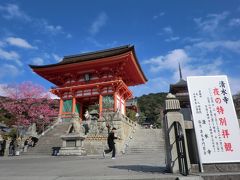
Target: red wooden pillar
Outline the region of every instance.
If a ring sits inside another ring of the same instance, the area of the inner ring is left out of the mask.
[[[102,114],[102,95],[100,93],[99,98],[99,115],[101,118]]]
[[[72,113],[75,113],[76,109],[76,101],[75,94],[72,99]]]
[[[122,105],[123,107],[122,102],[122,97],[120,97],[120,98],[119,102],[120,100],[119,107],[120,105],[119,109],[121,114],[122,114],[122,107],[123,109]]]
[[[59,116],[62,115],[63,107],[63,101],[62,97],[60,97],[60,101],[59,110]]]

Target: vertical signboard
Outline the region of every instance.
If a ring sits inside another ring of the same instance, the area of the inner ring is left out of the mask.
[[[226,76],[193,76],[187,78],[188,89],[193,117],[195,131],[196,135],[199,154],[201,163],[215,163],[236,162],[240,162],[240,134],[239,125],[234,106],[227,78]]]

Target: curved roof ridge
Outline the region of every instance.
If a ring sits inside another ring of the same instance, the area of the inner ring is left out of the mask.
[[[124,45],[122,46],[121,46],[113,48],[106,49],[102,50],[94,51],[83,53],[72,55],[64,56],[63,60],[64,59],[65,59],[84,56],[95,54],[106,52],[117,50],[121,49],[125,49],[130,47],[133,45]]]
[[[86,53],[75,55],[67,56],[66,55],[62,61],[54,64],[42,65],[29,65],[33,70],[33,71],[42,76],[46,71],[50,71],[55,68],[60,67],[60,69],[66,65],[66,67],[69,67],[76,64],[76,65],[81,66],[81,64],[85,64],[89,62],[97,62],[101,63],[101,60],[109,60],[107,61],[112,60],[114,64],[114,60],[118,60],[118,58],[122,55],[126,55],[131,56],[134,61],[134,64],[136,64],[136,70],[139,71],[139,74],[144,82],[148,81],[141,67],[137,57],[136,54],[135,50],[134,45],[123,45],[125,46],[121,46],[113,48],[97,51]]]
[[[129,51],[135,48],[134,47],[133,45],[123,45],[125,46],[121,46],[113,48],[102,50],[96,51],[80,54],[75,55],[65,56],[64,57],[60,62],[54,64],[42,65],[28,65],[32,68],[41,68],[57,66],[67,64],[75,63],[83,61],[87,61],[97,59],[99,59],[112,56],[118,55]]]

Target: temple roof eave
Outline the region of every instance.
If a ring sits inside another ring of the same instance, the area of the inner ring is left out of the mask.
[[[29,66],[33,69],[40,69],[44,68],[60,66],[68,64],[83,62],[95,60],[98,60],[104,58],[120,55],[125,53],[128,52],[132,51],[137,63],[138,67],[141,71],[144,76],[144,77],[147,82],[147,79],[144,74],[139,63],[136,55],[135,50],[133,45],[124,45],[126,46],[122,46],[115,48],[108,49],[106,50],[98,51],[87,53],[80,54],[76,55],[66,56],[63,58],[63,60],[58,63],[46,65],[33,65],[29,64]]]
[[[127,52],[133,48],[133,46],[128,45],[126,46],[122,46],[118,48],[114,48],[101,51],[97,51],[88,53],[79,54],[77,55],[65,56],[62,61],[59,62],[54,64],[42,65],[28,65],[33,69],[38,69],[52,67],[60,66],[68,64],[83,62],[100,59],[105,58],[122,54],[126,52]]]

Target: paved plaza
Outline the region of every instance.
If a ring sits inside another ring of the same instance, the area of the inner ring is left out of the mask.
[[[60,180],[67,179],[65,180],[82,179],[82,180],[97,179],[156,179],[164,177],[168,179],[176,179],[177,176],[175,176],[165,173],[165,168],[161,158],[156,156],[153,154],[146,157],[141,157],[141,155],[127,155],[119,156],[113,160],[108,155],[105,159],[101,156],[85,156],[87,157],[72,156],[68,157],[64,156],[25,156],[3,157],[0,160],[0,179],[13,180],[11,179],[26,180],[44,179],[47,180]]]
[[[157,154],[153,153],[148,155],[129,155],[117,156],[117,158],[113,160],[108,155],[105,159],[101,156],[87,156],[83,157],[77,156],[29,156],[20,156],[0,157],[0,180],[78,180],[125,180],[129,179],[136,180],[164,180],[202,180],[199,174],[192,174],[186,177],[179,174],[171,174],[166,172],[164,163],[164,158]],[[240,179],[240,172],[235,172],[227,173],[221,172],[216,173],[204,173],[200,175],[206,180],[216,179],[220,180],[231,179]]]

